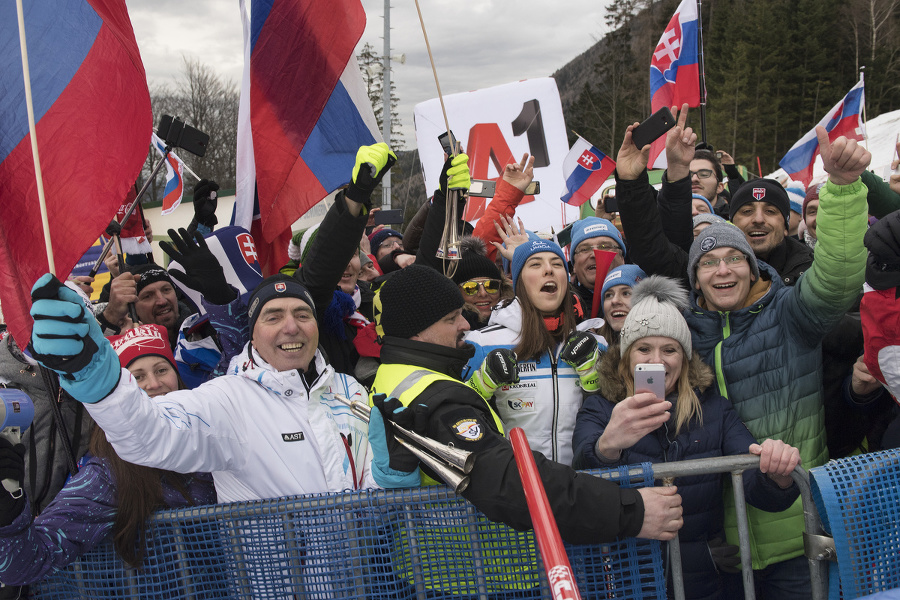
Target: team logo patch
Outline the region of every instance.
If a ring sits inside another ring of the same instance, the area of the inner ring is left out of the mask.
[[[284,442],[293,442],[302,441],[306,438],[304,434],[301,430],[300,432],[284,433],[281,434]]]
[[[274,284],[274,288],[276,292],[283,293],[286,289],[286,284],[283,282],[279,282]]]
[[[585,227],[583,234],[588,234],[597,232],[602,231],[610,231],[607,225],[600,223],[601,224],[596,224]]]
[[[465,419],[456,422],[452,427],[456,435],[462,439],[473,442],[478,441],[483,437],[484,433],[482,430],[481,426],[475,419]]]
[[[753,196],[755,200],[760,201],[766,196],[766,188],[753,188],[752,192],[752,196]]]
[[[711,236],[703,239],[700,244],[700,250],[703,252],[707,252],[715,248],[717,244],[717,239]]]

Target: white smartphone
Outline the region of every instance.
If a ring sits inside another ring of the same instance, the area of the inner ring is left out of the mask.
[[[634,375],[635,393],[648,392],[654,393],[658,399],[665,400],[665,366],[661,364],[637,364],[634,369]]]

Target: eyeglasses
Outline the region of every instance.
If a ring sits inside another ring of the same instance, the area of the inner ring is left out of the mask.
[[[460,286],[465,294],[469,296],[473,296],[477,294],[480,286],[488,294],[495,294],[499,293],[501,284],[500,280],[494,279],[489,279],[485,281],[479,281],[471,280],[463,282]]]
[[[720,262],[724,262],[727,268],[732,268],[747,262],[747,256],[740,254],[720,258],[716,258],[701,260],[698,264],[699,269],[707,271],[712,271],[718,269]]]
[[[598,250],[617,253],[615,254],[620,255],[624,252],[618,245],[605,243],[593,246],[591,245],[585,246],[580,244],[574,254],[577,255],[582,255],[588,253],[592,253],[594,249]]]
[[[701,179],[708,179],[714,175],[714,171],[709,169],[701,169],[696,171],[689,171],[689,178],[697,175]]]
[[[396,237],[392,237],[385,240],[378,248],[385,248],[389,249],[398,248],[402,248],[402,240]]]

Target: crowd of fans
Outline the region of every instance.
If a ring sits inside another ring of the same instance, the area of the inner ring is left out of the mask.
[[[385,143],[360,148],[350,181],[319,225],[293,234],[289,262],[278,274],[244,276],[242,294],[207,244],[216,223],[208,209],[215,183],[202,181],[194,192],[199,217],[160,245],[177,268],[134,256],[113,277],[99,304],[89,302],[90,280],[61,282],[48,274],[34,284],[32,343],[20,349],[8,335],[0,345],[0,383],[25,388],[35,399],[39,416],[23,446],[0,439],[0,479],[23,481],[23,495],[0,491],[0,558],[0,582],[27,586],[109,538],[127,563],[141,565],[144,522],[154,509],[369,488],[440,484],[441,476],[393,438],[395,424],[477,455],[464,496],[489,518],[526,531],[532,525],[506,430],[520,426],[527,435],[562,536],[571,543],[597,543],[630,536],[670,541],[679,531],[688,598],[729,598],[741,595],[735,516],[720,475],[685,477],[674,486],[630,490],[573,469],[753,453],[760,456],[759,470],[744,473],[757,594],[766,598],[809,598],[809,573],[803,551],[803,517],[792,470],[818,466],[833,458],[900,445],[899,409],[892,397],[899,364],[894,356],[900,272],[900,175],[888,183],[866,170],[872,156],[856,142],[818,132],[827,179],[808,186],[741,177],[729,155],[698,144],[683,107],[666,139],[668,167],[658,191],[650,185],[646,171],[649,147],[635,148],[628,127],[616,160],[617,215],[603,212],[573,223],[568,248],[525,229],[514,213],[533,177],[533,157],[509,164],[497,182],[496,195],[476,227],[460,222],[466,234],[455,262],[436,257],[450,202],[463,208],[470,179],[465,153],[448,158],[437,189],[405,231],[370,226],[372,192],[396,159]],[[636,365],[663,365],[663,393],[639,387]],[[367,423],[341,397],[373,406]],[[63,408],[49,420],[40,420],[54,402]],[[61,429],[62,451],[52,440]]]

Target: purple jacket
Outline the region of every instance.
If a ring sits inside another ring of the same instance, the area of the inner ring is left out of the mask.
[[[112,533],[117,506],[116,483],[106,460],[92,457],[82,469],[68,481],[56,497],[35,520],[31,521],[31,509],[28,505],[10,525],[0,528],[0,580],[7,585],[28,585],[39,581],[54,570],[65,567],[106,540]],[[211,474],[196,473],[189,475],[188,490],[196,505],[216,503],[216,497]],[[168,508],[178,508],[190,505],[182,494],[163,481],[163,501]]]

